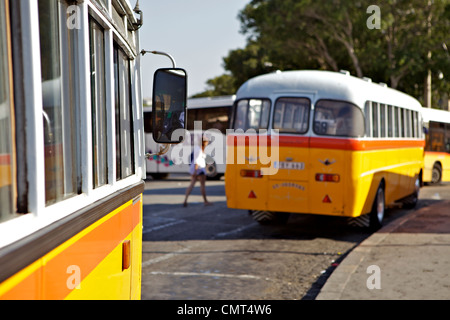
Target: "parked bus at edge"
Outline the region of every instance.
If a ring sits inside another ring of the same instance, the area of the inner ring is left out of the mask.
[[[422,108],[422,112],[426,136],[423,182],[433,183],[446,182],[450,181],[450,112],[442,110],[426,108]]]
[[[0,267],[0,299],[7,300],[116,299],[141,299],[141,285],[143,202],[145,163],[139,41],[140,13],[138,9],[134,12],[128,0],[87,0],[83,1],[49,0],[24,1],[12,0],[0,0]]]
[[[232,127],[246,132],[250,129],[267,129],[268,138],[258,134],[237,133],[229,135],[227,140],[228,152],[225,184],[228,208],[248,209],[257,221],[266,222],[275,219],[285,220],[289,213],[303,213],[349,217],[354,222],[374,228],[380,228],[386,207],[400,202],[412,207],[416,204],[422,178],[424,139],[422,132],[421,105],[416,99],[381,84],[375,84],[369,79],[359,79],[346,72],[308,71],[288,71],[263,75],[249,80],[238,90],[232,116]],[[263,152],[265,147],[272,156],[270,164],[262,164],[256,152]],[[278,159],[272,159],[278,150]],[[263,143],[268,140],[267,148]]]
[[[208,178],[220,178],[225,172],[226,143],[225,140],[226,131],[229,127],[229,120],[235,96],[220,96],[216,97],[194,98],[188,99],[187,106],[187,129],[191,135],[191,139],[185,139],[183,143],[183,147],[189,147],[185,150],[193,150],[194,145],[201,145],[202,134],[209,129],[218,129],[222,134],[223,143],[217,144],[223,146],[223,150],[212,155],[208,155],[206,171]],[[171,156],[170,152],[161,156],[155,155],[146,160],[146,173],[156,179],[164,179],[171,173],[189,173],[189,163],[175,164]],[[144,107],[144,123],[146,152],[151,153],[159,149],[159,145],[153,140],[151,123],[152,115],[152,107]],[[201,122],[201,131],[195,135],[194,126],[195,121]]]

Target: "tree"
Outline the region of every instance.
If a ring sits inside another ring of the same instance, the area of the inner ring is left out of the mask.
[[[450,4],[448,0],[389,0],[379,1],[381,23],[379,28],[369,29],[366,24],[371,15],[366,12],[370,2],[365,1],[339,0],[253,0],[240,12],[241,32],[246,35],[248,40],[246,48],[232,51],[224,59],[224,66],[233,80],[233,87],[237,88],[250,77],[275,70],[309,69],[338,70],[345,69],[359,77],[370,77],[376,82],[383,82],[417,97],[422,101],[425,83],[429,70],[438,91],[448,94],[450,90],[450,54],[442,48],[444,43],[450,48]]]

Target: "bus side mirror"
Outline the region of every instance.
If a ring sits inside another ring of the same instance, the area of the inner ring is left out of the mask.
[[[172,134],[178,129],[185,129],[186,117],[187,87],[187,74],[185,70],[178,68],[165,68],[156,70],[154,76],[152,109],[153,107],[153,138],[155,142],[163,144],[175,144],[183,142],[184,134]]]

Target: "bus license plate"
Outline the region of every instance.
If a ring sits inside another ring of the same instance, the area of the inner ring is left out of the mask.
[[[275,165],[275,169],[279,169],[296,170],[304,170],[305,166],[306,165],[302,162],[276,162]]]

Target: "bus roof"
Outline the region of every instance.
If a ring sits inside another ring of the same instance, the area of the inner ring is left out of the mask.
[[[197,98],[191,98],[187,100],[187,109],[213,108],[220,107],[232,107],[236,98],[236,95],[230,95],[228,96],[205,97]],[[143,108],[143,112],[152,112],[152,105]]]
[[[237,100],[245,98],[272,98],[273,100],[280,96],[293,95],[297,96],[303,94],[309,96],[313,96],[313,102],[322,99],[332,99],[348,101],[354,103],[360,107],[364,107],[366,101],[370,101],[420,110],[421,106],[419,102],[414,98],[406,94],[388,87],[384,84],[377,84],[366,78],[362,79],[355,77],[344,71],[338,72],[311,70],[304,70],[300,71],[292,71],[278,72],[258,76],[249,80],[241,86],[236,95]]]
[[[424,122],[430,122],[430,121],[446,123],[450,123],[450,112],[448,111],[438,109],[426,108],[422,108],[421,112],[423,117]]]
[[[236,96],[234,95],[231,95],[227,96],[206,97],[198,98],[192,98],[188,99],[187,104],[188,109],[206,108],[209,107],[217,107],[232,106],[235,100]]]

